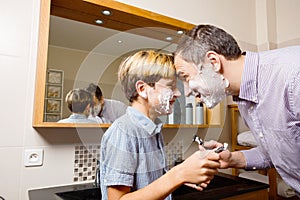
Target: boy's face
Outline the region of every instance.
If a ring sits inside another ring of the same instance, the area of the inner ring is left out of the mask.
[[[165,115],[169,114],[173,112],[173,107],[176,100],[181,94],[176,85],[176,79],[175,77],[172,79],[163,78],[156,82],[155,82],[153,87],[151,87],[148,93],[148,101],[151,108],[150,109],[158,116]]]

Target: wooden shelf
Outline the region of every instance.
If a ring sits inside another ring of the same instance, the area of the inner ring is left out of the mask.
[[[248,146],[243,146],[235,145],[234,150],[234,151],[241,150],[247,150],[253,148]]]
[[[206,124],[204,125],[188,124],[164,124],[163,127],[166,128],[207,128],[210,126]]]
[[[59,123],[59,128],[109,128],[111,124],[86,124],[82,123],[78,124],[72,123]],[[163,128],[171,129],[186,128],[207,128],[210,126],[206,124],[204,125],[198,125],[180,124],[165,124],[164,123]],[[46,122],[41,126],[33,126],[36,128],[58,128],[58,124],[55,122]]]
[[[228,106],[228,108],[238,108],[238,105],[236,104],[231,104],[226,106]]]

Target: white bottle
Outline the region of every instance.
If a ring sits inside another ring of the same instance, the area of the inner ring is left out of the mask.
[[[188,103],[186,106],[186,124],[192,124],[193,122],[193,107],[192,103]]]
[[[195,124],[202,125],[204,124],[203,104],[202,102],[198,102],[196,105],[195,112]]]
[[[174,124],[174,111],[168,115],[168,124]]]

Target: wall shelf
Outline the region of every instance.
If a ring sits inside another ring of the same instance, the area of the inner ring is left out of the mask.
[[[210,126],[206,124],[202,125],[190,124],[165,124],[164,123],[163,128],[172,128],[176,129],[177,128],[207,128]]]

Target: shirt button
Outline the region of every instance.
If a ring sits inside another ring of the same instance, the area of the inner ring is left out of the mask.
[[[259,134],[260,139],[261,138],[263,138],[263,133],[261,131]]]

